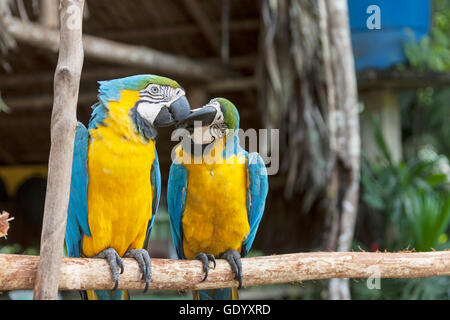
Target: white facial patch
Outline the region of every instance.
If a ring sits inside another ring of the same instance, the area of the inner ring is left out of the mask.
[[[211,107],[215,108],[217,112],[214,120],[211,125],[213,125],[219,122],[223,122],[224,120],[224,116],[222,111],[220,107],[220,103],[216,100],[218,99],[214,99],[210,101],[205,107]]]
[[[185,95],[184,89],[178,88],[173,88],[169,86],[164,86],[156,84],[151,84],[146,88],[140,91],[139,94],[141,98],[137,107],[137,111],[141,116],[152,124],[153,124],[156,118],[160,112],[163,107],[169,108],[172,103],[177,100],[181,97]]]
[[[194,121],[194,130],[191,137],[195,144],[208,144],[219,140],[229,132],[224,122],[224,116],[222,111],[220,107],[220,103],[215,99],[213,99],[206,105],[202,108],[208,107],[212,107],[216,109],[216,114],[215,118],[212,123],[208,126],[201,126],[201,121]],[[200,108],[191,111],[194,112]]]
[[[201,122],[199,121],[195,121],[194,124],[194,131],[191,135],[191,137],[192,141],[196,144],[208,144],[214,141],[215,138],[218,138],[212,135],[210,131],[210,127],[205,126],[201,126]]]
[[[141,101],[143,102],[140,102],[137,108],[138,113],[145,119],[151,123],[153,124],[154,121],[158,115],[164,105],[162,104],[155,105],[155,104],[145,101]]]

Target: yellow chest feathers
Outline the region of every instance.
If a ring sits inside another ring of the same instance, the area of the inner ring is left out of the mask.
[[[186,258],[191,259],[200,252],[213,254],[217,256],[228,250],[236,250],[240,251],[242,242],[247,237],[249,230],[246,201],[247,173],[245,159],[242,155],[238,157],[234,155],[227,163],[219,164],[184,164],[188,174],[187,191],[182,223],[183,227],[183,247]]]
[[[151,167],[155,156],[155,146],[153,141],[144,142],[140,136],[133,130],[129,114],[129,110],[134,104],[136,97],[132,92],[125,92],[120,102],[113,102],[109,104],[108,116],[104,121],[105,126],[90,130],[91,138],[88,151],[88,170],[89,174],[88,195],[88,202],[89,224],[92,236],[83,238],[83,254],[89,257],[109,247],[114,248],[122,256],[128,248],[141,248],[145,239],[148,222],[152,215]]]

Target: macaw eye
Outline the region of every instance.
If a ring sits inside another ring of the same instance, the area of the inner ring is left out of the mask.
[[[154,94],[160,93],[159,92],[159,88],[155,86],[154,86],[150,88],[150,92]]]

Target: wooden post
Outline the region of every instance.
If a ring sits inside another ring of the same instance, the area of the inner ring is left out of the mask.
[[[450,275],[450,251],[412,253],[408,252],[391,253],[347,252],[318,252],[277,255],[242,259],[243,275],[243,287],[250,286],[302,282],[300,281],[336,278],[414,278]],[[176,260],[152,259],[153,278],[148,289],[153,290],[192,290],[233,287],[238,285],[231,271],[230,265],[224,260],[218,258],[216,268],[210,270],[208,278],[205,282],[201,282],[203,275],[201,262],[194,260]],[[63,258],[61,268],[60,290],[106,290],[114,287],[109,266],[107,261],[103,259]],[[0,291],[26,289],[30,289],[33,285],[39,258],[38,256],[5,255],[0,255]],[[120,276],[119,289],[143,289],[145,284],[141,279],[142,274],[136,260],[127,258],[124,262],[124,273]]]
[[[34,299],[45,300],[55,300],[57,296],[65,231],[70,190],[71,171],[74,141],[77,122],[76,115],[80,79],[83,62],[82,27],[82,16],[84,4],[84,0],[61,0],[60,7],[60,18],[61,32],[59,57],[54,80],[54,99],[51,123],[51,147],[49,161],[49,167],[40,253],[41,257],[34,287]]]
[[[401,113],[399,104],[397,98],[397,93],[395,89],[387,89],[382,89],[366,90],[361,92],[361,98],[364,104],[364,110],[361,115],[361,120],[363,124],[361,127],[361,134],[363,150],[370,161],[375,161],[380,155],[380,151],[374,136],[374,127],[373,120],[378,121],[387,146],[391,154],[393,161],[397,163],[401,160],[402,156],[401,123]]]

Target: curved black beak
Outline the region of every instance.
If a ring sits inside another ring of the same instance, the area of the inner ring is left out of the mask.
[[[205,107],[194,111],[189,115],[182,121],[179,124],[179,126],[184,126],[184,127],[188,126],[193,125],[195,121],[200,121],[202,122],[202,126],[207,126],[211,124],[214,120],[216,116],[217,112],[217,110],[213,107]]]
[[[190,105],[186,97],[187,96],[182,96],[171,104],[169,107],[163,107],[155,119],[153,125],[156,127],[165,127],[177,124],[185,119],[189,115],[190,111]]]

